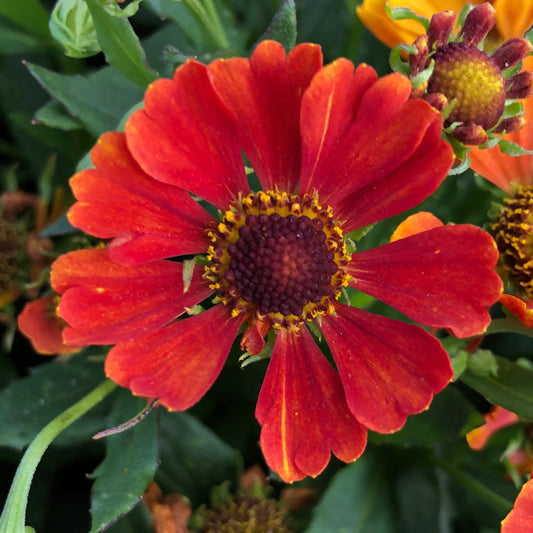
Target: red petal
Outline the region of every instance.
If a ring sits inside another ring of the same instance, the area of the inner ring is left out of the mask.
[[[196,267],[188,290],[184,293],[183,268],[181,263],[160,260],[139,266],[126,267],[113,262],[104,249],[75,251],[62,256],[52,264],[51,281],[55,291],[63,295],[57,312],[70,326],[64,332],[64,340],[70,344],[113,344],[136,338],[164,326],[212,293],[207,284],[202,278],[203,268]]]
[[[81,348],[78,346],[67,345],[63,342],[62,333],[66,324],[55,313],[55,305],[54,301],[57,296],[51,295],[27,303],[22,311],[17,318],[18,327],[23,334],[29,338],[35,351],[41,354],[47,355],[56,354],[68,354],[78,352]]]
[[[420,327],[372,314],[368,312],[337,303],[336,314],[323,317],[321,327],[336,363],[344,388],[350,410],[359,421],[370,429],[385,433],[396,431],[402,427],[408,415],[420,412],[428,407],[434,394],[442,390],[451,379],[453,374],[448,357],[439,342]]]
[[[208,68],[213,85],[219,96],[229,110],[239,134],[239,140],[264,189],[279,190],[291,192],[295,189],[300,174],[300,152],[299,113],[302,94],[315,74],[322,66],[322,54],[319,46],[311,44],[302,44],[293,49],[287,58],[281,44],[274,41],[264,41],[258,45],[250,60],[239,58],[215,61]]]
[[[515,502],[515,504],[512,510],[502,522],[501,533],[533,533],[533,479],[524,484]]]
[[[415,205],[436,189],[451,167],[453,156],[450,146],[440,140],[441,118],[437,111],[421,100],[409,100],[411,89],[409,81],[399,74],[392,74],[376,81],[375,71],[365,65],[359,66],[353,75],[353,65],[348,60],[339,60],[324,68],[313,80],[303,99],[301,124],[303,144],[303,157],[301,181],[301,192],[318,191],[321,203],[332,205],[337,220],[346,220],[345,232],[392,215]]]
[[[308,475],[317,476],[329,462],[331,450],[341,461],[352,462],[360,456],[366,446],[366,431],[349,412],[339,378],[314,341],[306,328],[302,328],[298,334],[290,333],[285,330],[279,332],[257,404],[256,416],[262,427],[260,443],[267,463],[286,483],[298,480]]]
[[[234,339],[242,322],[242,318],[232,318],[227,308],[221,304],[190,318],[178,321],[165,328],[151,333],[137,340],[120,344],[111,349],[107,358],[105,368],[106,374],[120,385],[129,388],[136,395],[159,398],[162,404],[173,410],[185,410],[197,402],[211,386],[221,371]]]
[[[348,266],[349,273],[354,279],[349,283],[352,287],[371,295],[396,308],[410,318],[420,323],[435,327],[451,328],[457,337],[466,337],[482,333],[491,321],[486,308],[496,302],[501,294],[502,283],[493,269],[498,258],[497,248],[491,236],[475,226],[458,225],[438,227],[367,251],[354,254]]]
[[[420,100],[410,100],[397,115],[395,125],[399,129],[385,133],[380,140],[386,145],[390,144],[395,145],[394,137],[399,137],[406,134],[401,124],[406,122],[410,125],[411,141],[415,147],[418,141],[414,138],[418,132],[424,135],[413,154],[404,149],[404,155],[410,155],[409,159],[395,168],[374,170],[372,180],[346,196],[338,198],[335,214],[337,220],[345,220],[343,231],[347,232],[403,212],[417,205],[436,190],[447,174],[453,162],[453,151],[448,143],[440,139],[442,127],[442,118],[437,114],[431,116],[424,107],[428,104]],[[373,150],[379,153],[377,145]],[[397,163],[401,161],[399,152]],[[368,155],[371,160],[375,155]]]
[[[206,67],[194,61],[190,61],[176,70],[173,80],[161,79],[150,85],[145,96],[145,109],[135,112],[125,125],[128,145],[135,159],[148,174],[163,182],[178,186],[198,195],[223,210],[242,193],[246,195],[249,191],[236,133],[213,90],[208,78]]]
[[[481,450],[485,445],[491,436],[501,428],[516,424],[521,422],[516,414],[496,405],[491,410],[488,414],[484,415],[485,423],[481,426],[469,431],[466,435],[466,439],[470,448],[476,450]]]
[[[75,175],[69,183],[78,202],[69,211],[69,219],[72,224],[99,238],[116,238],[111,245],[110,253],[114,259],[126,264],[133,264],[166,257],[205,252],[209,246],[204,229],[213,219],[188,193],[181,189],[158,182],[144,173],[135,162],[127,149],[124,133],[107,133],[101,137],[91,152],[91,156],[96,168],[83,171]]]
[[[525,327],[533,328],[533,301],[529,300],[525,300],[521,298],[507,294],[502,294],[500,298],[501,305],[503,305],[516,316]]]
[[[414,214],[405,219],[396,229],[390,238],[390,242],[393,242],[402,238],[408,237],[436,227],[443,226],[443,223],[431,213],[422,211]]]

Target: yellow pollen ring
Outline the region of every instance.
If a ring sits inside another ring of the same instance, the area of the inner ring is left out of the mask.
[[[283,328],[295,331],[305,322],[311,321],[320,315],[333,313],[333,301],[339,297],[343,288],[347,286],[349,277],[345,270],[350,258],[347,254],[342,231],[338,224],[334,219],[330,207],[322,208],[319,204],[316,196],[306,195],[302,197],[284,192],[260,191],[240,199],[224,213],[222,220],[215,229],[208,230],[208,236],[212,244],[208,250],[208,263],[205,268],[204,277],[211,281],[210,288],[218,291],[218,300],[231,308],[232,316],[238,316],[242,313],[266,323],[277,329]],[[228,247],[238,242],[241,236],[240,231],[251,215],[275,215],[285,218],[291,215],[298,218],[306,217],[321,229],[327,250],[336,266],[336,271],[331,276],[331,294],[326,294],[318,301],[309,301],[302,307],[303,311],[297,315],[292,313],[284,314],[280,312],[262,312],[256,304],[243,298],[237,286],[226,278],[231,258]]]

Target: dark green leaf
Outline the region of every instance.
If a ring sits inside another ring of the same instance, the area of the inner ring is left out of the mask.
[[[183,3],[179,1],[169,0],[145,0],[145,5],[158,16],[163,19],[170,19],[177,25],[185,37],[185,41],[178,31],[171,44],[180,48],[185,47],[188,43],[194,46],[190,49],[184,49],[185,53],[190,53],[201,50],[203,51],[207,49],[207,44],[202,29],[196,20]]]
[[[59,129],[65,131],[69,131],[75,129],[82,129],[83,126],[80,121],[71,116],[59,102],[55,101],[51,101],[36,112],[34,119],[35,123],[41,124],[55,129]]]
[[[48,40],[50,37],[48,26],[48,15],[39,0],[5,0],[0,3],[0,17],[4,17],[9,20],[32,33]]]
[[[359,460],[341,470],[332,480],[322,499],[316,507],[314,517],[306,533],[394,533],[398,532],[393,504],[384,465],[380,464],[378,456],[372,454],[367,451]]]
[[[66,215],[64,215],[42,230],[39,235],[41,237],[47,237],[52,236],[63,235],[80,231],[71,225]]]
[[[38,80],[48,93],[64,105],[72,116],[80,120],[92,135],[98,135],[106,131],[115,129],[125,112],[142,98],[142,91],[114,69],[110,67],[106,67],[88,76],[58,74],[38,65],[26,64],[34,77]]]
[[[272,39],[281,43],[288,53],[295,46],[297,34],[296,17],[296,9],[294,0],[284,0],[279,9],[273,18],[271,23],[260,39],[261,40]]]
[[[241,464],[240,458],[236,452],[215,434],[195,418],[185,413],[170,413],[162,410],[160,419],[161,465],[157,473],[156,479],[161,486],[172,492],[179,492],[190,499],[194,507],[207,499],[211,488],[227,480],[236,480]]]
[[[132,509],[138,503],[145,488],[153,478],[158,464],[157,435],[156,417],[152,414],[146,417],[132,428],[124,432],[106,437],[106,455],[104,460],[91,475],[96,478],[92,492],[92,524],[91,533],[102,531]],[[129,391],[121,391],[110,415],[109,426],[113,427],[123,423],[146,407],[146,399],[132,396]]]
[[[0,446],[22,448],[30,443],[40,430],[49,422],[80,399],[104,379],[102,364],[90,361],[82,355],[76,355],[67,362],[55,360],[37,367],[30,376],[14,382],[3,390],[0,394]],[[61,435],[56,442],[60,444],[84,441],[102,428],[103,421],[102,408],[91,411],[76,422]]]
[[[26,32],[15,29],[5,24],[0,19],[0,55],[19,54],[37,50],[42,44],[38,39],[30,35]]]
[[[497,374],[478,375],[468,368],[459,379],[481,394],[490,402],[516,413],[521,418],[533,420],[533,372],[524,367],[499,356],[494,356],[497,366]]]
[[[148,67],[143,49],[128,20],[124,18],[115,17],[106,12],[97,0],[86,0],[91,13],[98,40],[108,62],[125,76],[144,89],[158,77],[157,73]]]

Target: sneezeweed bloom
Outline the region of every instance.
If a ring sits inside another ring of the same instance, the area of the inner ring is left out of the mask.
[[[364,0],[361,5],[356,8],[357,14],[365,26],[379,39],[391,48],[402,43],[410,43],[425,33],[423,26],[413,20],[393,20],[387,13],[385,7],[387,1],[391,8],[408,8],[429,20],[434,14],[447,10],[459,13],[468,3],[476,5],[484,2],[481,0]],[[488,41],[492,47],[498,46],[505,41],[514,37],[523,37],[525,33],[533,23],[533,0],[523,0],[519,2],[515,0],[491,0],[491,4],[496,11],[496,23],[489,35]]]
[[[112,239],[106,249],[80,250],[62,256],[52,265],[52,286],[62,297],[57,311],[67,323],[65,342],[75,344],[112,344],[104,369],[109,377],[138,395],[157,398],[168,408],[183,411],[198,401],[216,379],[240,330],[241,348],[249,354],[267,354],[266,335],[274,345],[255,413],[262,428],[260,441],[268,465],[288,482],[320,474],[332,453],[345,462],[356,460],[365,448],[367,428],[388,434],[401,428],[408,414],[421,412],[452,377],[450,363],[438,340],[419,327],[352,308],[343,295],[347,286],[380,299],[421,324],[449,328],[460,338],[481,333],[491,320],[486,310],[500,295],[501,282],[493,270],[497,254],[492,238],[477,227],[462,225],[434,228],[371,250],[349,254],[344,235],[412,207],[435,190],[452,165],[451,147],[441,139],[441,116],[421,99],[411,99],[409,79],[397,73],[379,79],[371,66],[354,66],[343,57],[324,67],[319,46],[300,44],[287,56],[279,43],[264,41],[258,46],[250,59],[217,60],[206,66],[191,60],[177,70],[173,78],[153,82],[145,96],[144,107],[129,118],[124,133],[104,133],[90,154],[95,168],[84,170],[70,181],[77,201],[68,215],[72,224],[99,238]],[[337,374],[321,351],[326,342],[338,369]],[[321,330],[324,339],[319,345],[308,327]],[[256,174],[247,179],[242,153]]]
[[[426,33],[415,40],[408,53],[409,73],[414,85],[413,96],[423,98],[443,113],[446,133],[466,145],[480,145],[491,139],[497,141],[496,134],[515,131],[524,126],[525,122],[520,115],[521,110],[508,106],[507,101],[529,97],[533,90],[533,74],[527,70],[509,75],[508,69],[518,64],[531,50],[531,45],[527,39],[517,37],[505,42],[489,56],[482,48],[482,43],[495,21],[495,11],[489,3],[483,3],[470,10],[457,34],[453,32],[455,12],[445,11],[432,16]],[[395,69],[405,69],[403,62],[398,55],[392,64]]]
[[[530,480],[524,484],[516,500],[513,508],[511,511],[502,522],[501,533],[533,533],[533,479]]]
[[[492,227],[501,255],[500,268],[512,294],[504,294],[501,298],[502,304],[515,314],[526,327],[533,327],[533,266],[530,261],[533,243],[533,159],[531,154],[511,156],[501,152],[500,145],[483,151],[475,147],[469,152],[472,169],[506,193],[501,210]],[[519,130],[502,136],[504,141],[513,143],[527,150],[533,150],[533,102],[526,98],[523,103],[526,126]],[[524,59],[524,68],[533,69],[533,55]]]

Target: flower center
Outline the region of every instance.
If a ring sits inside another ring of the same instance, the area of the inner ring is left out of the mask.
[[[504,206],[500,215],[492,227],[497,245],[506,271],[511,282],[521,289],[529,299],[533,299],[533,186],[520,186],[513,197],[504,199]]]
[[[203,511],[202,524],[198,531],[202,533],[262,533],[266,532],[287,533],[292,532],[287,519],[288,512],[275,501],[276,500],[244,495],[242,496],[232,496],[226,501],[214,507]]]
[[[15,226],[0,217],[0,293],[8,291],[12,284],[13,276],[16,270],[16,258],[19,247],[17,232]]]
[[[206,268],[206,276],[213,281],[212,288],[218,290],[220,300],[231,308],[235,317],[244,312],[253,313],[257,319],[267,322],[276,327],[296,327],[320,314],[332,312],[332,301],[338,297],[348,278],[344,268],[348,262],[341,230],[328,209],[320,207],[316,199],[307,195],[302,198],[295,195],[268,191],[250,194],[225,213],[217,229],[209,232],[213,244],[209,250],[210,263]]]
[[[472,122],[480,125],[486,129],[493,127],[499,119],[503,111],[505,103],[505,82],[500,69],[490,57],[484,52],[475,47],[464,44],[451,42],[438,48],[433,57],[435,62],[434,71],[428,82],[428,93],[441,93],[450,101],[455,100],[455,105],[446,122],[448,125],[454,122]]]

